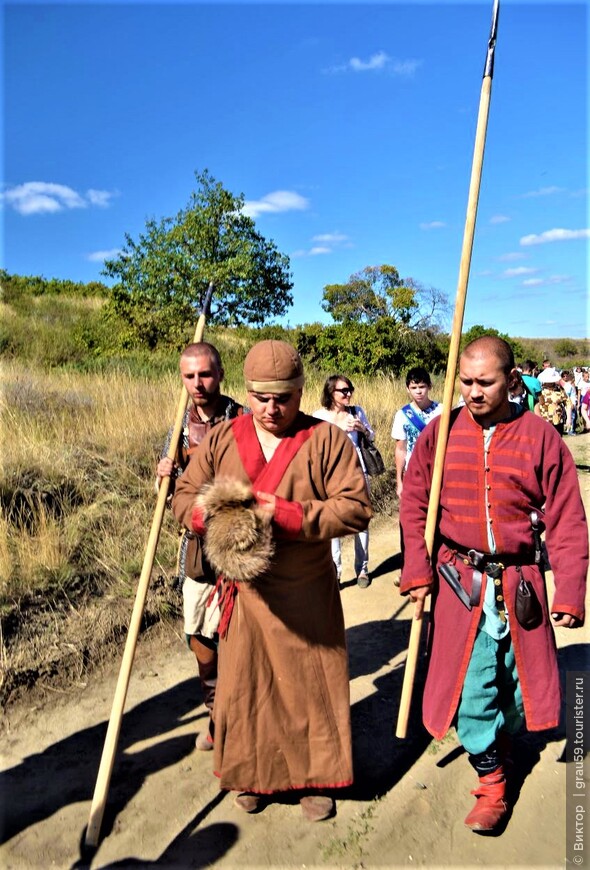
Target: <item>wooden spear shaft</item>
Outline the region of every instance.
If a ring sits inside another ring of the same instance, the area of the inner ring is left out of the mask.
[[[170,482],[170,477],[164,477],[161,481],[156,505],[147,544],[119,674],[93,797],[85,839],[86,846],[96,847],[98,843],[116,751],[131,672],[153,564],[166,505]],[[167,455],[168,459],[175,459],[189,397],[183,386],[180,396]],[[202,341],[207,316],[213,291],[213,284],[210,283],[197,324],[193,342]]]
[[[499,10],[499,0],[494,1],[492,24],[481,91],[471,176],[455,306],[443,396],[443,400],[424,535],[428,554],[432,556],[438,513],[444,463],[447,444],[456,373],[466,300],[481,180],[489,111]],[[396,730],[396,736],[402,739],[406,736],[419,650],[424,608],[423,602],[417,602],[412,622]]]

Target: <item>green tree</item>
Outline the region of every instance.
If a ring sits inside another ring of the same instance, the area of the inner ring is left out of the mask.
[[[557,341],[554,348],[556,356],[563,357],[575,357],[578,353],[578,346],[573,340],[566,338]]]
[[[460,345],[461,351],[470,342],[485,335],[490,335],[499,337],[506,341],[511,347],[516,360],[522,359],[525,355],[524,347],[515,339],[493,328],[487,328],[482,325],[478,324],[473,326],[466,332],[462,334]]]
[[[127,233],[122,253],[116,258],[105,262],[104,273],[115,280],[106,314],[127,322],[127,342],[154,346],[161,341],[181,343],[194,325],[195,314],[201,307],[209,282],[216,284],[209,322],[222,325],[263,324],[266,320],[283,314],[292,303],[292,284],[288,257],[278,251],[273,241],[266,240],[256,229],[254,221],[243,213],[244,195],[234,196],[206,171],[195,174],[198,185],[185,208],[179,211],[175,218],[150,219],[136,241]]]
[[[323,371],[345,371],[350,374],[362,373],[368,375],[387,373],[398,375],[407,368],[417,364],[425,365],[430,371],[437,372],[444,369],[445,359],[437,343],[435,335],[428,331],[412,329],[387,317],[382,317],[372,323],[350,322],[326,326],[316,323],[307,326],[299,332],[296,341],[298,350],[308,363]]]
[[[354,322],[371,324],[384,317],[395,323],[403,324],[413,329],[426,329],[437,324],[441,317],[449,312],[445,294],[434,288],[427,288],[413,278],[401,279],[396,267],[385,264],[378,266],[369,266],[351,276],[346,284],[333,284],[324,286],[322,308],[338,323],[347,323]]]

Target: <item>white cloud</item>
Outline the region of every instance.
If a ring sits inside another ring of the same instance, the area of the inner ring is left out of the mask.
[[[380,70],[384,68],[390,60],[390,58],[383,50],[371,55],[368,61],[363,61],[357,57],[350,58],[349,65],[354,72],[361,72],[375,70]]]
[[[353,247],[350,237],[338,231],[318,234],[312,237],[311,241],[317,244],[308,249],[299,249],[291,254],[291,258],[300,258],[332,254],[336,248],[349,248]]]
[[[507,269],[502,273],[503,277],[509,278],[516,277],[529,274],[535,274],[539,270],[535,268],[521,266]]]
[[[90,253],[86,256],[86,259],[91,262],[101,262],[108,259],[112,259],[118,257],[122,252],[122,250],[118,248],[107,250],[101,250]]]
[[[350,72],[357,73],[386,71],[398,76],[411,77],[422,64],[424,62],[419,59],[413,59],[401,60],[390,57],[385,51],[381,50],[371,55],[367,60],[355,56],[351,58],[343,64],[334,65],[323,70],[325,74],[337,74]]]
[[[571,280],[571,276],[555,274],[546,278],[528,279],[522,282],[522,286],[554,286],[569,283]]]
[[[520,239],[520,244],[524,246],[543,244],[547,243],[590,238],[590,229],[586,229],[572,230],[560,228],[556,228],[544,232],[540,234],[532,234],[525,236]]]
[[[494,225],[508,222],[511,220],[508,216],[502,215],[495,215],[491,217],[489,222]]]
[[[564,192],[564,188],[556,186],[548,186],[534,191],[530,191],[525,193],[521,195],[521,198],[532,198],[548,196],[563,192]]]
[[[117,195],[117,192],[105,191],[106,190],[87,189],[86,195],[90,204],[100,207],[108,207],[112,198]]]
[[[446,223],[439,221],[432,221],[430,222],[420,223],[420,229],[425,230],[444,228],[446,225]]]
[[[298,193],[282,190],[269,193],[258,200],[249,200],[245,201],[242,211],[248,216],[254,218],[266,213],[277,213],[296,210],[306,210],[309,206],[309,201]]]
[[[113,194],[109,192],[92,189],[87,191],[86,198],[69,186],[49,182],[31,181],[8,188],[0,195],[0,199],[22,215],[27,216],[35,214],[47,214],[96,205],[106,207]]]
[[[349,236],[341,233],[335,232],[331,233],[319,234],[312,237],[312,241],[321,243],[330,244],[338,244],[350,241],[349,240]]]
[[[501,255],[496,259],[501,262],[511,262],[524,259],[526,255],[522,252],[508,252],[508,253]]]
[[[422,64],[423,60],[413,59],[412,60],[400,61],[393,61],[392,68],[393,72],[398,75],[411,77]]]
[[[86,202],[76,191],[67,186],[53,183],[41,182],[26,182],[26,183],[9,188],[2,195],[3,200],[13,207],[20,214],[27,215],[41,213],[51,213],[74,208],[86,208]]]

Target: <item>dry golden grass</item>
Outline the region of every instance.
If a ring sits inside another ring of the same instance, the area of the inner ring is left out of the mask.
[[[2,439],[4,446],[1,469],[4,541],[0,550],[0,593],[21,595],[31,578],[41,577],[44,568],[52,577],[71,561],[72,553],[80,549],[86,527],[101,532],[102,561],[109,576],[115,573],[117,565],[137,562],[137,558],[122,558],[118,538],[133,542],[132,553],[139,547],[153,501],[152,473],[165,434],[174,417],[180,394],[180,380],[173,374],[150,380],[117,373],[29,372],[19,363],[8,363],[2,370]],[[398,380],[385,376],[377,378],[356,377],[354,401],[363,407],[376,432],[377,442],[389,468],[393,467],[394,446],[390,436],[392,418],[396,410],[407,401],[405,386]],[[310,372],[307,381],[301,408],[309,414],[318,408],[325,375]],[[12,534],[14,510],[28,512],[28,531]],[[223,388],[242,402],[248,402],[243,385],[227,381]],[[16,494],[21,496],[20,509],[15,506]],[[10,588],[15,581],[24,588]]]

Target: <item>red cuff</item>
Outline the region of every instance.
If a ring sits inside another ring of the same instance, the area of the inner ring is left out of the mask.
[[[201,507],[195,506],[192,515],[191,520],[192,530],[199,535],[204,535],[206,531],[206,527],[204,523],[203,516],[203,511]]]
[[[303,506],[298,502],[292,502],[278,496],[276,496],[276,503],[273,521],[274,526],[281,538],[295,539],[301,531],[303,522]]]
[[[408,594],[413,589],[424,587],[433,587],[433,581],[431,575],[427,578],[419,578],[412,581],[404,581],[403,576],[400,583],[400,593],[404,595]]]
[[[570,615],[574,617],[579,621],[581,625],[584,625],[585,617],[585,610],[577,607],[565,604],[561,605],[554,602],[552,607],[549,613],[561,613]]]

